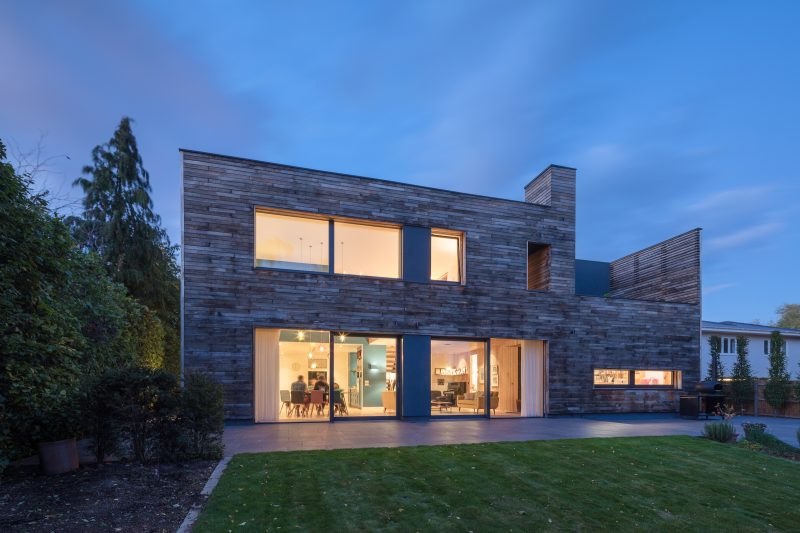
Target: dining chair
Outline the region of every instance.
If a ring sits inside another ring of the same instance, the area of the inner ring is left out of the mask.
[[[310,400],[311,408],[316,410],[316,414],[320,414],[323,410],[324,404],[324,398],[322,390],[312,390]]]
[[[291,407],[291,395],[289,390],[280,390],[280,398],[281,404],[279,414],[281,413],[284,407],[287,409],[287,415]]]
[[[293,390],[290,392],[291,404],[289,413],[295,412],[297,416],[301,416],[301,408],[305,413],[305,392],[301,390]]]

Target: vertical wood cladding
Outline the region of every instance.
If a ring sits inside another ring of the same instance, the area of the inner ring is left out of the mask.
[[[575,225],[575,170],[550,166],[543,174],[551,185],[549,206],[532,202],[526,189],[526,203],[189,151],[183,151],[183,301],[185,370],[206,370],[223,384],[227,418],[253,419],[253,331],[256,326],[420,335],[541,339],[548,340],[549,413],[676,409],[675,391],[595,391],[592,386],[592,368],[674,369],[683,371],[684,387],[692,387],[699,376],[700,305],[574,296]],[[254,212],[257,207],[302,211],[332,216],[462,231],[466,240],[466,284],[435,284],[318,273],[254,269]],[[526,290],[527,242],[550,244],[550,290],[539,293]]]
[[[611,296],[616,297],[671,302],[699,304],[701,296],[700,277],[700,229],[695,229],[614,261],[610,265]]]

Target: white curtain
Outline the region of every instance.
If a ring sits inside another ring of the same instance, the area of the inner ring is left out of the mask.
[[[255,422],[272,422],[278,420],[280,406],[279,389],[280,352],[279,343],[280,329],[256,329],[255,336],[254,376],[255,402]]]
[[[522,345],[521,366],[521,416],[534,417],[544,416],[544,403],[546,382],[545,377],[545,347],[543,341],[535,340],[524,340]]]

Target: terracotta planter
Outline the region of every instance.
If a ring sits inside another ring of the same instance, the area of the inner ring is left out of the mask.
[[[79,467],[79,460],[76,442],[74,438],[59,441],[39,443],[38,447],[39,451],[40,464],[44,474],[49,475],[54,475],[74,471]]]

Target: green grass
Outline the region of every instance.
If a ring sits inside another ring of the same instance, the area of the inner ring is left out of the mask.
[[[561,530],[625,529],[642,528],[665,531],[688,530],[796,530],[800,527],[800,464],[745,449],[694,437],[619,438],[495,443],[464,445],[243,454],[233,458],[196,525],[194,532],[315,530],[339,531],[373,530],[422,531],[528,531],[546,528]]]

